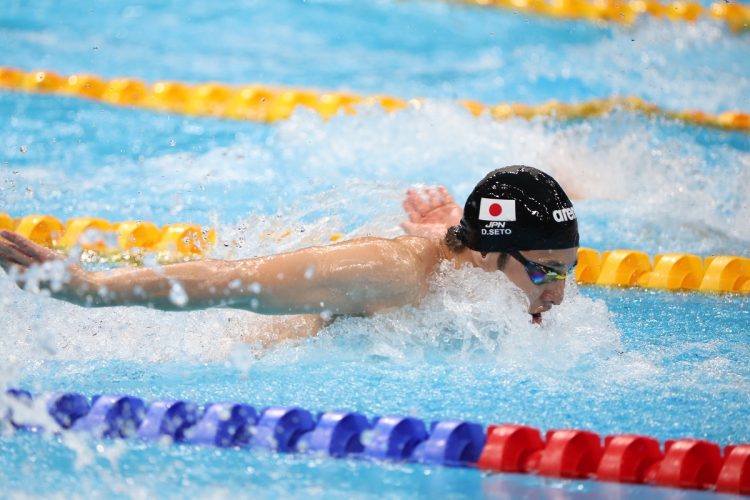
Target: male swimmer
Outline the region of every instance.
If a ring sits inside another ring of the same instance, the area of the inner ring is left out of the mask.
[[[409,235],[392,239],[369,237],[263,257],[235,261],[203,260],[167,265],[160,268],[122,268],[100,272],[89,272],[77,265],[67,264],[69,278],[63,284],[39,283],[39,289],[47,290],[52,297],[84,306],[142,305],[163,310],[190,310],[214,307],[231,307],[268,315],[313,314],[326,317],[345,315],[368,315],[387,309],[418,303],[425,294],[441,261],[450,260],[457,267],[469,265],[491,272],[501,271],[526,294],[529,302],[528,310],[534,323],[542,323],[542,313],[563,301],[565,278],[576,264],[579,239],[576,216],[569,198],[552,177],[532,167],[512,166],[490,172],[474,189],[466,201],[463,213],[443,188],[428,192],[433,202],[421,201],[415,192],[409,192],[404,206],[411,219],[403,224]],[[9,231],[2,231],[0,241],[0,264],[9,275],[14,269],[18,285],[23,286],[25,272],[32,266],[65,259],[62,255]],[[169,296],[176,283],[187,293],[188,302],[178,306]]]

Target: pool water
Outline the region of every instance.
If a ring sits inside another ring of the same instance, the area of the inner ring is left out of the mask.
[[[0,92],[0,210],[15,216],[45,212],[61,219],[85,215],[113,220],[142,219],[162,224],[184,221],[215,226],[219,235],[215,258],[242,258],[326,243],[331,234],[398,236],[403,191],[416,184],[444,184],[461,200],[487,171],[506,164],[532,164],[554,175],[575,196],[583,246],[602,250],[619,248],[707,255],[750,255],[750,135],[696,127],[619,111],[602,118],[571,122],[511,120],[472,117],[456,100],[475,99],[486,103],[572,101],[615,95],[637,95],[669,109],[750,110],[750,68],[745,62],[750,40],[708,20],[690,26],[645,18],[631,28],[545,19],[433,1],[300,1],[203,3],[194,0],[143,5],[7,1],[0,16],[0,66],[189,82],[255,83],[426,99],[423,106],[389,114],[374,108],[324,121],[305,109],[275,126],[118,108],[67,97]],[[233,400],[255,405],[299,405],[313,411],[348,409],[371,415],[408,414],[424,419],[461,418],[483,423],[522,423],[545,429],[580,428],[601,433],[640,433],[660,439],[694,437],[725,444],[750,442],[747,402],[750,398],[750,297],[569,286],[566,300],[539,328],[529,324],[519,295],[501,276],[445,268],[423,303],[374,317],[341,319],[314,337],[262,348],[271,320],[231,309],[169,314],[140,308],[84,309],[18,290],[5,275],[0,277],[0,385],[95,394],[124,393],[150,399],[183,398],[198,402]],[[204,448],[87,440],[79,436],[47,437],[20,432],[0,438],[0,483],[7,495],[152,497],[413,496],[701,496],[705,493],[480,473],[476,471]],[[287,229],[293,233],[279,242],[262,236]]]

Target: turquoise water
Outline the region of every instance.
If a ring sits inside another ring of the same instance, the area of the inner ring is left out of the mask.
[[[425,106],[391,115],[371,109],[325,122],[305,111],[276,126],[152,113],[62,97],[0,92],[0,210],[17,216],[40,211],[63,219],[79,215],[211,224],[220,230],[216,257],[244,258],[326,242],[330,234],[397,236],[402,192],[416,183],[445,184],[460,199],[486,171],[504,164],[527,163],[553,173],[575,197],[584,247],[750,255],[750,137],[624,113],[573,123],[472,118],[455,100],[542,102],[552,98],[568,101],[632,93],[671,109],[750,110],[750,70],[744,62],[750,42],[707,20],[692,26],[645,20],[631,29],[549,20],[433,2],[282,1],[206,4],[192,2],[153,2],[146,6],[8,2],[0,16],[0,65],[140,78],[273,84],[427,98]],[[256,405],[300,405],[311,410],[348,409],[371,415],[412,414],[424,419],[463,418],[484,423],[524,423],[544,429],[577,427],[602,433],[633,432],[660,438],[697,437],[723,444],[748,442],[750,298],[570,287],[567,301],[538,328],[530,326],[517,295],[503,280],[466,270],[442,273],[439,284],[420,305],[373,318],[340,320],[316,337],[263,350],[253,343],[269,330],[269,320],[234,310],[166,314],[141,308],[86,310],[17,290],[4,275],[0,279],[0,382],[39,392],[60,389],[86,393],[128,393],[148,399],[237,400]],[[18,434],[0,439],[0,484],[11,494],[83,496],[94,490],[102,496],[434,496],[643,495],[692,496],[701,494],[502,475],[486,476],[475,471],[269,455],[255,451],[153,446]],[[289,227],[293,234],[279,243],[260,236]]]

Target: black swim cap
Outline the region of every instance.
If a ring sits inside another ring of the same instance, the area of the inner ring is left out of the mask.
[[[549,175],[537,169],[526,166],[510,166],[490,172],[473,190],[466,202],[458,236],[469,249],[482,252],[499,252],[511,250],[563,249],[579,246],[579,238],[576,215],[570,200],[558,183]]]

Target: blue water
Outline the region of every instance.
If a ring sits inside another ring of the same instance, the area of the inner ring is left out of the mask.
[[[445,184],[460,200],[488,170],[504,164],[529,163],[551,172],[577,199],[582,245],[599,249],[634,248],[648,252],[750,255],[750,136],[624,113],[572,123],[474,118],[454,101],[464,97],[488,103],[568,101],[632,93],[671,109],[750,110],[750,68],[744,64],[750,41],[709,20],[691,26],[645,19],[632,28],[550,20],[434,2],[288,1],[268,2],[152,2],[145,6],[6,2],[0,15],[0,66],[196,82],[260,83],[428,98],[424,107],[391,115],[372,109],[326,121],[307,111],[275,126],[164,114],[108,106],[71,98],[0,92],[0,210],[16,216],[39,211],[64,219],[79,215],[209,224],[220,230],[215,257],[240,258],[326,243],[330,234],[397,236],[402,192],[415,183]],[[371,318],[339,321],[316,337],[262,349],[255,343],[270,327],[267,319],[234,310],[163,314],[141,308],[87,310],[17,290],[4,275],[0,279],[0,383],[41,391],[61,389],[86,393],[128,393],[148,399],[237,400],[256,405],[300,405],[311,410],[350,409],[373,415],[410,413],[424,419],[465,418],[484,423],[524,423],[544,429],[575,427],[606,433],[642,433],[662,439],[697,436],[723,444],[748,442],[750,298],[576,287],[542,330],[532,328],[507,283],[466,271],[443,275],[444,294],[433,291],[420,306]],[[153,446],[18,434],[0,439],[0,483],[11,494],[81,496],[95,490],[99,496],[428,496],[651,495],[685,497],[699,494],[504,475],[482,475],[475,471],[270,455],[253,451]],[[294,232],[278,243],[266,236],[287,229]]]

